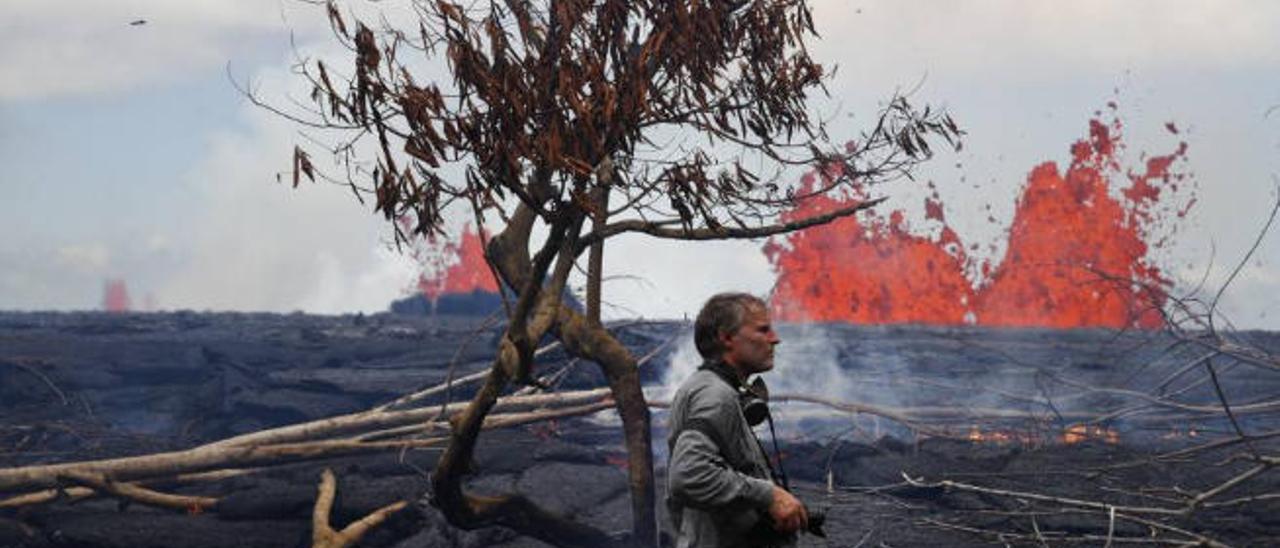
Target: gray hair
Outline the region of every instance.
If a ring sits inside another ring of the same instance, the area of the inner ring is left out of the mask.
[[[767,310],[767,305],[762,299],[750,294],[738,292],[728,292],[714,295],[704,304],[695,321],[695,345],[700,355],[705,359],[711,360],[719,358],[724,351],[719,339],[720,334],[733,333],[742,327],[749,310]]]

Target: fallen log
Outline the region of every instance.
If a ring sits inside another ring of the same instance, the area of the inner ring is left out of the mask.
[[[116,497],[128,502],[135,502],[149,506],[199,513],[213,509],[217,505],[218,499],[213,497],[178,495],[163,493],[134,484],[117,482],[102,474],[86,473],[72,470],[62,474],[62,477],[96,491]]]
[[[97,496],[98,492],[88,487],[62,487],[33,492],[0,500],[0,509],[11,508],[36,505],[61,500],[71,503]],[[192,474],[181,474],[172,478],[164,478],[165,483],[178,484],[219,481],[225,479],[253,473],[263,470],[256,468],[224,470]],[[155,482],[138,482],[142,485]]]
[[[366,411],[260,431],[229,438],[203,446],[207,448],[215,448],[282,443],[330,437],[379,429],[393,428],[405,425],[445,419],[461,411],[463,406],[443,404],[429,407],[397,411]],[[605,397],[610,393],[607,388],[593,390],[505,397],[498,400],[494,410],[500,411],[549,405],[571,405],[585,403]]]
[[[100,460],[0,469],[0,492],[59,487],[59,477],[80,474],[97,474],[117,482],[134,482],[175,476],[179,474],[253,466],[261,466],[413,448],[434,448],[444,444],[446,436],[420,439],[385,441],[331,440],[255,446],[205,446],[183,451]],[[510,427],[549,419],[591,414],[610,407],[613,403],[607,398],[585,404],[560,408],[492,416],[483,423],[486,429]],[[46,493],[29,493],[0,501],[0,508],[48,501]],[[540,401],[577,402],[575,397],[544,398]]]

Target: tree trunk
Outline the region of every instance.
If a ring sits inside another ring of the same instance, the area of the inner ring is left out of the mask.
[[[572,353],[597,362],[607,377],[623,425],[628,457],[629,484],[632,497],[633,537],[636,546],[658,546],[658,535],[650,422],[650,414],[643,394],[636,361],[625,347],[603,328],[592,324],[585,318],[567,307],[561,306],[559,335],[565,346]]]

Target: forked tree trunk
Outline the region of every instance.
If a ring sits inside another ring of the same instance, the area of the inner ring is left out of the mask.
[[[636,546],[657,546],[658,535],[649,413],[641,387],[636,360],[625,347],[602,327],[563,304],[558,287],[562,287],[568,269],[559,268],[572,262],[572,251],[562,251],[561,261],[553,278],[552,287],[533,310],[517,310],[516,314],[530,314],[535,320],[526,322],[514,317],[510,329],[527,329],[525,336],[536,341],[548,332],[555,334],[571,354],[598,362],[604,372],[622,421],[628,454],[628,470],[633,522],[631,541]],[[612,542],[602,532],[550,515],[521,497],[479,497],[462,493],[461,481],[473,454],[480,425],[501,392],[513,377],[512,373],[528,367],[509,338],[505,338],[488,379],[467,408],[457,419],[449,447],[439,461],[433,483],[439,507],[454,525],[469,528],[497,522],[563,545],[589,545]],[[528,238],[535,216],[528,208],[521,206],[501,233],[491,241],[485,255],[508,287],[531,288],[531,279],[545,265],[536,265],[529,259]]]

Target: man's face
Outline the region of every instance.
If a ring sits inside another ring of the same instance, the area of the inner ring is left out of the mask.
[[[720,335],[720,341],[724,349],[723,361],[738,370],[744,377],[772,369],[774,364],[774,346],[781,341],[774,331],[767,310],[762,307],[748,307],[743,324],[736,332]]]

